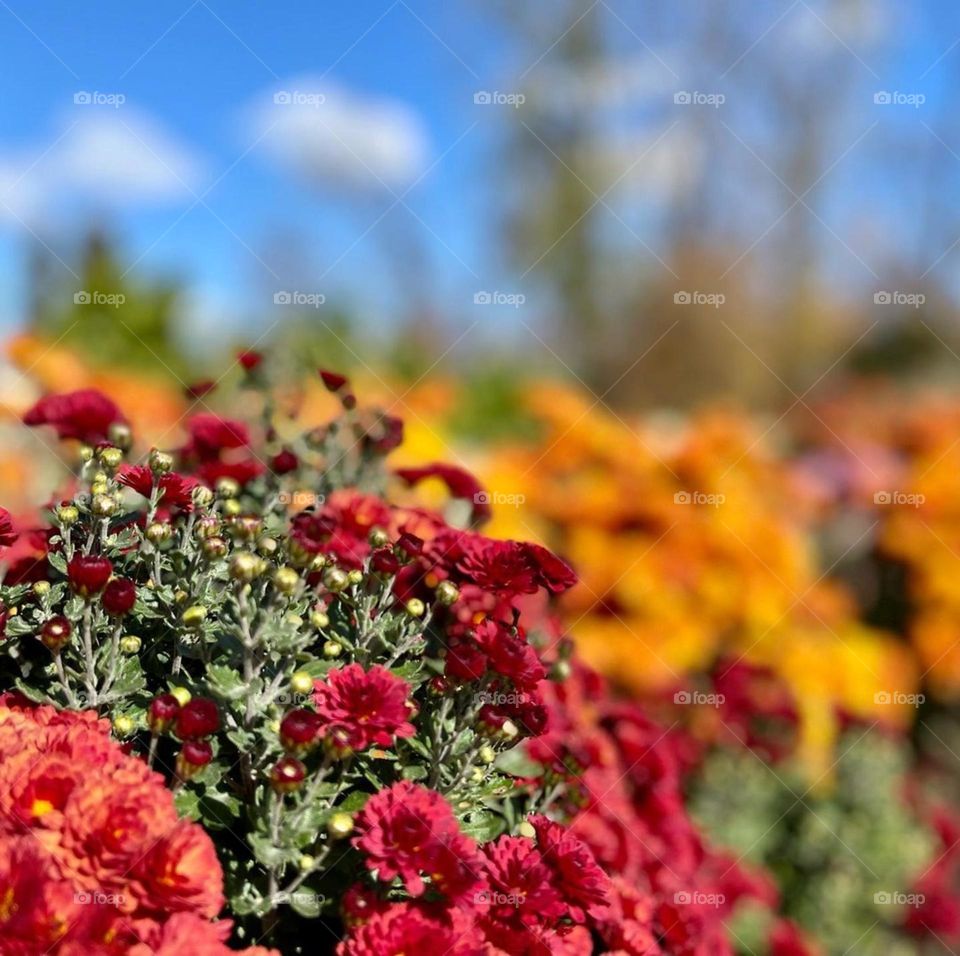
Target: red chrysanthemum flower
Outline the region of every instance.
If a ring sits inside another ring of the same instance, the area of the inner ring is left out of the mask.
[[[113,571],[113,564],[105,557],[91,555],[87,556],[79,555],[70,560],[67,566],[67,577],[72,588],[78,593],[84,596],[88,596],[98,593],[104,589]]]
[[[477,645],[486,656],[492,669],[502,676],[507,678],[519,688],[532,689],[546,676],[546,671],[539,659],[535,650],[525,639],[522,633],[512,633],[495,621],[488,620],[481,623],[474,629],[473,636]]]
[[[186,424],[189,436],[188,443],[184,450],[184,455],[194,455],[203,461],[217,458],[222,451],[249,447],[250,441],[249,431],[245,422],[223,418],[211,413],[201,413],[191,417]]]
[[[353,842],[365,855],[367,868],[378,871],[378,878],[387,881],[399,877],[412,897],[421,895],[425,888],[423,873],[432,873],[439,847],[451,844],[462,836],[451,808],[441,794],[405,780],[374,795],[366,804],[357,819],[357,833]]]
[[[553,873],[555,884],[569,908],[569,915],[576,923],[583,923],[589,915],[593,919],[603,918],[608,912],[612,891],[610,880],[597,863],[589,848],[565,827],[540,815],[528,818],[536,833],[537,847]]]
[[[191,494],[198,484],[195,479],[173,472],[165,473],[156,478],[150,468],[144,464],[137,466],[122,466],[118,476],[119,483],[132,489],[145,498],[150,499],[155,479],[161,493],[159,504],[166,509],[174,509],[189,510],[193,507]]]
[[[6,509],[0,507],[0,547],[11,547],[17,540],[19,535],[15,529],[12,517]]]
[[[71,438],[95,445],[108,440],[111,425],[125,422],[125,418],[113,401],[95,389],[82,389],[71,393],[48,395],[38,401],[23,417],[24,423],[30,426],[49,425],[55,428],[60,439]]]
[[[342,731],[352,750],[363,750],[374,744],[384,747],[391,746],[396,738],[411,737],[416,731],[408,719],[412,710],[408,701],[410,685],[381,665],[376,665],[366,672],[360,664],[355,663],[331,671],[324,680],[316,680],[314,698],[321,723],[321,734],[335,742]]]
[[[530,563],[527,551],[523,545],[514,541],[493,540],[479,535],[474,535],[463,541],[465,553],[456,566],[466,580],[489,592],[506,595],[530,594],[536,592],[538,584],[535,568]]]
[[[527,926],[554,924],[568,912],[563,898],[554,884],[552,871],[531,841],[520,837],[503,836],[482,848],[489,888],[486,892],[487,914],[488,921],[515,926],[519,924]]]
[[[337,947],[337,956],[396,956],[400,954],[435,953],[447,956],[481,956],[488,951],[478,930],[471,925],[467,914],[454,910],[447,912],[444,918],[407,903],[398,903],[372,916],[370,920],[356,928],[354,932]]]

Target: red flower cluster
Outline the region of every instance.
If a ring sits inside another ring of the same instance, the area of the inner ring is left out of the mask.
[[[59,439],[73,438],[94,445],[108,441],[111,425],[125,423],[125,418],[113,401],[95,389],[83,389],[70,393],[49,395],[42,398],[24,415],[23,422],[29,426],[50,425],[56,429]]]
[[[549,710],[548,732],[527,744],[532,757],[579,788],[579,798],[568,808],[573,815],[569,830],[588,846],[601,866],[614,876],[609,913],[599,921],[599,934],[607,948],[634,954],[721,956],[733,954],[723,920],[745,895],[773,906],[777,893],[767,878],[747,872],[734,861],[710,850],[686,812],[680,783],[686,742],[655,723],[636,705],[614,701],[601,677],[578,666],[572,678],[561,685],[544,684]]]
[[[160,776],[109,740],[107,723],[88,713],[58,712],[48,707],[22,709],[9,699],[0,705],[0,951],[13,954],[46,953],[64,956],[190,952],[203,956],[218,956],[231,952],[224,943],[231,924],[210,922],[223,907],[222,874],[212,843],[200,826],[178,818],[172,796]]]
[[[334,556],[338,563],[348,568],[359,568],[370,552],[369,533],[375,527],[388,528],[392,523],[392,511],[380,498],[351,491],[334,491],[326,500],[322,508],[297,515],[291,523],[290,540],[307,555],[322,553]]]
[[[383,666],[377,665],[365,671],[361,665],[355,663],[332,671],[325,678],[315,682],[314,698],[320,723],[320,735],[338,752],[365,750],[375,744],[382,747],[390,747],[397,738],[412,737],[416,730],[409,720],[413,706],[409,700],[410,686]]]
[[[384,956],[401,951],[395,947],[430,937],[447,941],[451,953],[546,954],[552,947],[574,955],[593,952],[589,930],[598,930],[609,916],[612,884],[584,843],[565,828],[542,817],[531,818],[536,840],[506,836],[480,848],[461,832],[451,808],[440,794],[407,781],[371,797],[358,819],[358,834],[353,841],[383,887],[398,879],[417,904],[389,904],[356,888],[346,899],[347,918],[354,931],[340,947],[341,956]]]

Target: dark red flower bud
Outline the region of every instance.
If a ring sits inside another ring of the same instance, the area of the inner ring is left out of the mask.
[[[273,457],[270,463],[271,470],[278,475],[284,475],[296,470],[299,464],[299,461],[296,455],[288,449],[284,449]]]
[[[392,575],[397,573],[400,568],[400,564],[399,560],[392,550],[388,548],[382,548],[373,552],[371,556],[371,566],[373,570],[381,574]]]
[[[254,350],[243,350],[237,354],[237,359],[246,372],[252,372],[258,368],[263,361],[263,357],[261,353]]]
[[[319,369],[319,374],[326,388],[331,392],[337,392],[347,384],[348,380],[344,375],[327,370]]]
[[[188,398],[197,399],[201,398],[213,391],[216,386],[215,382],[211,380],[203,380],[186,386],[185,393]]]
[[[106,558],[101,556],[76,556],[68,563],[67,574],[70,585],[76,592],[85,597],[98,593],[104,589],[113,571],[112,563]]]
[[[306,776],[306,768],[300,760],[291,756],[284,756],[279,759],[270,772],[270,779],[272,787],[279,793],[288,793],[296,791],[301,787]]]
[[[137,593],[134,582],[123,578],[117,578],[108,582],[102,596],[102,604],[107,613],[118,618],[130,612],[135,604]]]
[[[407,553],[411,558],[420,556],[423,552],[424,542],[420,537],[404,531],[400,536],[397,542],[398,547]]]
[[[182,779],[186,780],[197,774],[200,770],[211,762],[213,755],[213,749],[208,741],[187,740],[177,757],[176,766],[177,775]]]
[[[317,742],[320,720],[315,712],[305,709],[298,709],[290,712],[283,719],[280,726],[280,738],[284,749],[293,752],[302,752],[308,750]]]
[[[193,698],[180,709],[176,722],[176,735],[182,740],[202,738],[218,731],[220,724],[219,714],[216,704],[211,700],[204,698]]]
[[[52,651],[59,651],[69,640],[72,633],[72,626],[69,620],[63,616],[56,616],[47,620],[42,627],[40,637],[43,644]]]
[[[168,693],[156,697],[151,703],[148,710],[148,724],[152,733],[157,734],[162,733],[169,729],[180,712],[181,706],[176,697]]]

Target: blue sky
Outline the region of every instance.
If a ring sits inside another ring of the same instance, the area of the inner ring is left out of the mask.
[[[22,314],[24,240],[34,233],[67,259],[59,242],[98,217],[110,223],[133,274],[178,274],[211,310],[245,323],[262,313],[272,292],[296,281],[333,299],[349,294],[375,313],[392,311],[377,242],[393,235],[409,246],[411,263],[423,251],[435,289],[452,312],[468,311],[472,290],[520,288],[495,255],[497,198],[508,187],[510,174],[496,159],[503,112],[474,108],[474,91],[509,89],[531,65],[527,80],[551,68],[550,51],[533,65],[512,49],[479,4],[464,0],[361,0],[348,4],[289,3],[277,5],[247,0],[187,0],[150,5],[108,0],[92,5],[1,0],[0,41],[4,63],[0,84],[0,288],[5,326]],[[944,0],[914,4],[873,3],[886,38],[857,66],[869,87],[926,91],[932,104],[949,103],[960,51],[950,45],[959,17]],[[277,90],[327,95],[326,107],[361,160],[356,181],[332,171],[310,184],[299,175],[289,139],[271,148],[274,116],[286,130],[292,115],[272,102]],[[906,201],[906,185],[875,178],[853,158],[834,180],[849,185],[831,209],[838,222],[882,201],[895,210]],[[696,69],[682,66],[673,74],[625,26],[640,29],[637,10],[623,0],[610,1],[625,24],[623,50],[643,61],[664,90],[696,85]],[[757,38],[784,36],[785,49],[811,56],[783,32],[809,7],[779,1],[748,5]],[[304,246],[309,262],[294,275],[271,258],[293,238]],[[884,133],[896,139],[899,124],[917,124],[918,114],[905,110],[883,114]],[[122,105],[73,103],[78,91],[125,98]],[[694,23],[703,6],[685,3],[663,8]],[[643,204],[631,224],[641,231],[655,219]],[[386,141],[367,142],[362,131],[382,123]],[[751,69],[750,50],[738,70]],[[850,117],[851,131],[863,117]]]

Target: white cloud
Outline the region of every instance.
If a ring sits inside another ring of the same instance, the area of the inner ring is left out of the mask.
[[[124,208],[188,199],[197,188],[205,165],[192,150],[152,119],[125,106],[117,110],[80,105],[64,117],[59,129],[48,141],[0,157],[0,218],[32,222],[54,220],[71,207],[89,205]]]
[[[375,99],[348,91],[312,77],[299,77],[291,80],[258,97],[249,111],[255,135],[260,136],[267,152],[276,163],[313,184],[332,184],[367,190],[395,189],[410,181],[423,169],[429,152],[428,140],[423,121],[413,109],[396,100]]]

